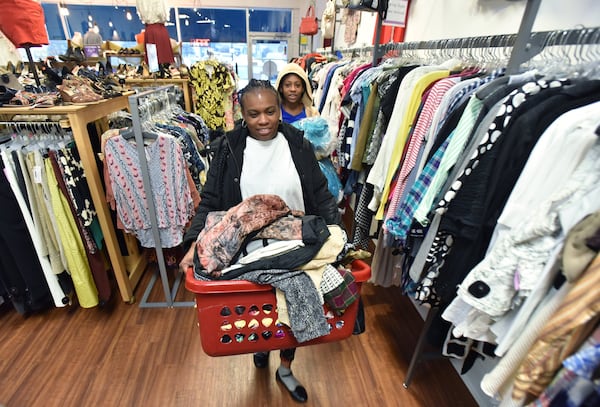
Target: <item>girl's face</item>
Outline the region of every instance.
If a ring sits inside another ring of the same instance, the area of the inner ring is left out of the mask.
[[[298,75],[294,74],[289,74],[284,77],[280,84],[280,92],[284,101],[291,104],[301,103],[301,99],[304,92],[304,82]]]
[[[276,136],[278,129],[280,114],[280,109],[277,97],[275,93],[266,89],[257,89],[243,94],[243,100],[242,115],[247,125],[250,135],[257,140],[270,140]]]

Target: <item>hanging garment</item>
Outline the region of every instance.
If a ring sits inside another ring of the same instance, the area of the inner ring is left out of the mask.
[[[197,101],[195,107],[195,111],[204,121],[210,130],[222,130],[229,129],[226,119],[226,114],[228,107],[232,107],[232,102],[227,102],[230,100],[235,89],[235,81],[228,67],[215,60],[207,60],[194,63],[190,68],[190,81],[197,95]]]
[[[156,47],[157,59],[159,64],[172,64],[175,60],[170,37],[167,29],[163,23],[154,23],[150,24],[146,24],[145,27],[144,46],[146,51],[144,57],[147,64],[148,62],[148,44],[154,44]]]
[[[392,116],[376,160],[368,175],[367,182],[374,185],[374,197],[368,208],[376,212],[376,219],[382,219],[385,205],[387,201],[389,190],[389,183],[398,165],[408,134],[409,126],[413,121],[418,109],[422,95],[426,88],[436,80],[448,76],[449,72],[441,67],[421,67],[413,69],[405,76],[400,85]]]
[[[76,225],[78,233],[82,238],[86,257],[98,294],[99,301],[103,303],[108,302],[111,296],[111,286],[105,266],[105,259],[96,243],[102,241],[102,235],[96,215],[92,205],[88,186],[80,176],[84,174],[77,154],[66,148],[59,150],[50,150],[48,153],[55,171],[58,186],[67,203]],[[96,230],[96,236],[94,240],[92,230]],[[81,214],[84,212],[88,215],[85,219]]]
[[[588,287],[597,287],[600,282],[600,257],[597,257],[569,292],[556,312],[546,324],[520,368],[517,374],[512,395],[515,400],[525,399],[528,395],[539,396],[543,390],[551,381],[560,365],[561,361],[578,348],[594,329],[600,315],[600,297]]]
[[[149,145],[145,147],[151,187],[150,195],[144,191],[140,162],[136,146],[119,134],[107,139],[104,149],[106,169],[109,175],[110,187],[115,200],[110,202],[112,208],[116,210],[121,223],[128,232],[135,234],[143,247],[155,247],[150,215],[146,199],[153,199],[157,218],[161,246],[166,248],[178,246],[182,240],[183,233],[194,212],[193,201],[186,175],[186,162],[175,138],[161,134]]]
[[[0,230],[0,249],[3,253],[0,257],[0,294],[6,299],[11,301],[15,309],[22,314],[43,310],[52,306],[52,299],[56,296],[55,303],[62,304],[62,299],[65,297],[57,282],[52,288],[52,297],[47,284],[34,243],[28,230],[29,226],[21,211],[8,179],[4,170],[0,171],[0,199],[1,205],[0,218],[3,226]],[[4,169],[6,165],[4,156],[0,163]]]
[[[21,48],[27,46],[34,46],[47,45],[49,42],[46,27],[43,9],[40,3],[33,0],[6,0],[2,2],[3,9],[0,15],[0,29],[6,36],[16,47]]]
[[[163,24],[169,20],[170,10],[169,4],[167,0],[136,0],[136,9],[140,17],[141,21],[145,24],[152,24],[159,23]]]
[[[447,231],[454,236],[453,248],[443,267],[453,273],[439,273],[442,278],[439,282],[442,295],[452,299],[456,285],[463,279],[464,274],[453,272],[457,270],[469,271],[483,258],[499,215],[533,147],[545,129],[561,114],[574,108],[591,103],[600,97],[598,81],[586,81],[565,87],[566,81],[539,81],[535,86],[523,85],[525,101],[520,104],[519,92],[515,92],[512,101],[517,109],[508,111],[497,118],[503,118],[504,123],[495,122],[496,128],[489,130],[490,139],[483,144],[492,143],[492,146],[478,149],[478,156],[472,159],[472,163],[477,162],[477,170],[473,171],[473,165],[468,165],[469,175],[458,178],[457,186],[473,188],[464,193],[457,193],[449,206],[453,211],[445,212],[439,229]],[[470,196],[479,197],[475,206]],[[452,255],[455,246],[460,249]],[[471,182],[463,181],[472,177]]]
[[[70,210],[69,205],[65,197],[59,189],[57,177],[50,157],[45,159],[45,167],[50,193],[53,212],[56,218],[62,242],[65,248],[65,252],[68,270],[72,278],[79,303],[84,308],[90,308],[99,304],[98,292],[92,277],[90,267],[86,257],[83,243],[76,226],[76,222]]]

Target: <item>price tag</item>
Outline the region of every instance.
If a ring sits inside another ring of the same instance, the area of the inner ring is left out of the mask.
[[[34,182],[38,184],[41,184],[42,182],[42,174],[41,167],[39,166],[34,166],[33,169],[33,174]]]
[[[152,72],[158,72],[159,70],[159,66],[157,54],[156,44],[152,44],[148,43],[147,45],[146,43],[146,53],[148,60],[149,71]]]

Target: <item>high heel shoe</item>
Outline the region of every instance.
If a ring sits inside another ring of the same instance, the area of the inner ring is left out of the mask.
[[[64,102],[71,103],[84,103],[95,102],[101,100],[102,96],[93,91],[91,87],[84,82],[83,78],[74,79],[70,80],[63,80],[63,84],[57,86],[57,87]]]
[[[15,74],[16,72],[16,68],[12,61],[8,61],[7,66],[6,64],[6,69],[11,73]]]
[[[146,62],[142,62],[141,64],[142,70],[142,79],[147,79],[151,78],[151,74],[150,73],[149,68]]]

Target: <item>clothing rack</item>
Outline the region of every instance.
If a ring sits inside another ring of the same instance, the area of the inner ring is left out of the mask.
[[[421,57],[425,58],[436,56],[448,58],[453,57],[470,57],[485,56],[484,52],[490,52],[492,56],[503,56],[508,61],[506,75],[518,73],[523,64],[531,60],[539,54],[543,61],[543,52],[547,51],[555,57],[560,55],[567,65],[573,60],[584,61],[590,56],[597,58],[597,52],[593,52],[588,55],[583,55],[583,46],[600,44],[600,27],[586,28],[536,32],[484,36],[384,44],[377,47],[384,53],[399,51],[400,55],[411,55],[418,56],[417,50],[425,50]],[[416,344],[403,385],[405,389],[409,387],[418,364],[425,360],[443,357],[438,353],[424,352],[428,331],[433,321],[440,312],[439,307],[433,307],[423,312],[424,324]],[[475,50],[482,50],[481,55]]]
[[[372,53],[382,55],[388,53],[402,57],[412,57],[416,61],[457,58],[465,60],[480,61],[485,64],[490,62],[501,63],[506,67],[506,76],[522,71],[522,66],[528,62],[535,66],[535,62],[541,62],[540,67],[550,59],[558,60],[563,67],[573,63],[588,62],[598,58],[597,48],[588,46],[600,44],[600,27],[531,32],[529,24],[523,22],[519,33],[421,41],[381,44]],[[427,310],[417,308],[424,318],[424,325],[419,335],[403,384],[405,388],[409,387],[419,362],[429,359],[442,357],[439,353],[426,352],[425,347],[429,328],[440,312],[440,308],[434,307]],[[345,55],[356,51],[353,48],[335,50]],[[528,4],[528,14],[533,12]]]
[[[13,129],[19,131],[25,130],[36,131],[43,130],[49,132],[53,130],[57,130],[61,131],[69,127],[64,127],[63,123],[59,121],[0,121],[0,126],[5,126]]]
[[[171,103],[177,103],[171,97],[171,92],[174,85],[168,85],[129,96],[130,111],[132,116],[132,125],[140,164],[144,190],[148,192],[152,190],[144,146],[142,122],[147,122],[155,114],[162,111]],[[175,302],[174,299],[180,286],[183,273],[178,273],[172,288],[170,287],[158,228],[158,223],[155,206],[151,194],[146,193],[147,203],[151,220],[151,226],[155,244],[155,248],[160,277],[164,293],[165,301],[149,302],[148,298],[158,278],[156,272],[152,277],[140,301],[140,308],[177,307],[192,307],[195,302]]]
[[[568,46],[600,44],[600,27],[533,32],[527,34],[527,40],[522,48],[520,44],[523,34],[505,34],[420,41],[382,44],[376,47],[369,47],[337,49],[335,53],[354,55],[366,52],[372,52],[375,66],[380,57],[388,53],[418,57],[420,51],[425,51],[423,57],[457,57],[472,58],[477,57],[477,52],[483,53],[488,52],[493,56],[500,57],[506,60],[507,68],[506,74],[513,74],[519,71],[521,65],[532,59],[545,49]],[[333,55],[333,51],[324,51],[323,55]]]

